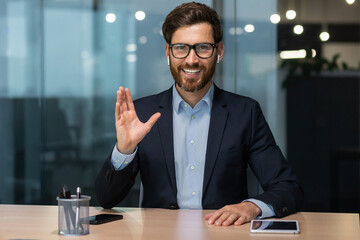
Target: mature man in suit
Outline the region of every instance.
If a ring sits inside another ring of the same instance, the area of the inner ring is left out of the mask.
[[[217,64],[223,59],[224,45],[222,41],[222,28],[217,13],[206,5],[195,2],[182,4],[169,13],[163,25],[163,33],[166,41],[165,52],[175,83],[172,88],[159,94],[143,98],[133,102],[129,89],[118,88],[115,110],[116,131],[117,143],[111,155],[106,161],[96,180],[97,199],[103,208],[111,208],[120,202],[126,195],[132,186],[139,170],[144,189],[142,206],[163,208],[218,209],[205,217],[209,224],[222,225],[239,225],[257,217],[284,216],[295,212],[299,209],[303,199],[303,192],[297,183],[296,178],[276,143],[257,102],[249,98],[223,91],[213,84],[212,78]],[[248,200],[246,169],[248,165],[252,168],[265,192]]]

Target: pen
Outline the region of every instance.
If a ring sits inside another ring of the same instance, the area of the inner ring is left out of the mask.
[[[70,190],[67,185],[64,185],[62,189],[62,194],[63,198],[70,199],[71,199],[71,195]]]
[[[76,210],[75,227],[75,231],[77,235],[78,232],[79,225],[80,211],[80,204],[78,200],[76,203]],[[81,197],[81,188],[79,187],[77,187],[76,194],[76,199],[80,199]]]
[[[64,198],[67,199],[71,198],[70,188],[69,190],[68,186],[64,185],[62,188],[62,190],[60,194],[59,195],[60,198]],[[69,209],[68,210],[65,206],[64,208],[64,213],[66,225],[67,225],[67,229],[70,229],[70,224],[71,218],[70,214]]]

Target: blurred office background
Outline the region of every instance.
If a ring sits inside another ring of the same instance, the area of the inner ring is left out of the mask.
[[[97,205],[94,192],[94,179],[103,162],[110,154],[115,143],[114,108],[116,91],[119,85],[129,87],[135,98],[157,93],[170,87],[173,83],[164,55],[164,40],[161,33],[161,26],[166,15],[175,7],[185,1],[151,0],[0,0],[0,203],[21,204],[56,204],[56,197],[65,183],[74,191],[77,186],[82,187],[84,193],[93,197],[91,204]],[[207,0],[202,2],[214,7],[220,15],[224,29],[225,58],[217,68],[215,83],[226,90],[251,97],[258,100],[280,148],[293,166],[305,191],[304,211],[330,211],[357,212],[360,207],[360,148],[359,144],[360,132],[360,1],[342,0]],[[139,206],[139,179],[121,206]],[[250,192],[259,191],[259,186],[255,182]]]

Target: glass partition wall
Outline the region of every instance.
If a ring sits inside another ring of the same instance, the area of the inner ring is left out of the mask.
[[[42,169],[42,160],[41,156],[44,132],[42,126],[46,120],[42,117],[44,84],[43,71],[43,32],[42,1],[23,1],[0,1],[0,107],[1,111],[0,118],[0,203],[25,203],[40,202]]]
[[[164,56],[164,40],[161,33],[161,26],[167,13],[184,1],[148,0],[124,1],[120,0],[79,0],[75,1],[59,0],[1,0],[0,5],[0,119],[0,203],[39,204],[54,204],[62,186],[66,184],[74,191],[77,186],[82,187],[84,193],[93,197],[91,204],[97,205],[94,192],[94,179],[102,164],[110,154],[115,143],[114,110],[116,90],[120,85],[129,87],[135,99],[170,88],[173,81]],[[284,93],[280,90],[276,69],[277,27],[269,21],[269,16],[277,10],[276,0],[231,1],[211,0],[203,2],[217,9],[222,19],[224,30],[225,58],[217,68],[215,83],[226,90],[252,97],[258,100],[281,148],[285,152]],[[140,178],[136,184],[122,206],[138,206]]]

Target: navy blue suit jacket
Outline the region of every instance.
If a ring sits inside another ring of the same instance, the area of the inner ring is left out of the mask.
[[[298,211],[303,200],[303,191],[296,181],[296,177],[276,144],[272,134],[257,102],[249,98],[227,92],[215,87],[209,129],[204,176],[202,205],[203,209],[218,209],[226,205],[238,203],[248,198],[247,183],[247,167],[250,166],[265,192],[253,198],[272,205],[277,216],[281,217]],[[155,112],[161,112],[161,117],[146,136],[138,145],[138,149],[135,159],[124,169],[120,171],[115,171],[109,157],[106,161],[96,179],[96,193],[99,204],[105,208],[111,208],[120,202],[126,195],[135,182],[135,178],[139,170],[144,188],[142,207],[177,208],[177,192],[174,161],[172,108],[172,88],[159,94],[139,99],[134,102],[136,111],[140,120],[146,122]]]

